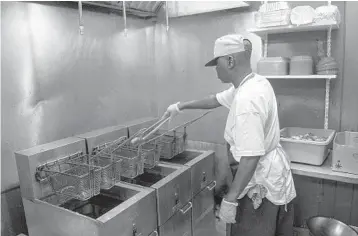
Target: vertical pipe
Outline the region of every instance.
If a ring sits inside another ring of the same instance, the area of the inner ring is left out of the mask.
[[[168,1],[165,2],[166,12],[166,30],[169,31],[169,24],[168,9]]]
[[[80,1],[78,2],[79,12],[79,31],[82,36],[84,33],[84,29],[82,15],[82,2]]]
[[[125,1],[122,1],[123,6],[123,10],[124,24],[124,35],[127,36],[127,23],[126,12],[126,8]]]

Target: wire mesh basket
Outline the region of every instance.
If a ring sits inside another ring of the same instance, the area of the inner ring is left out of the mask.
[[[130,144],[123,147],[126,149],[134,151],[140,151],[141,158],[144,162],[144,168],[148,169],[152,169],[153,168],[159,163],[161,151],[161,145],[159,145],[158,139],[144,143],[139,146],[131,145]]]
[[[161,150],[160,157],[164,159],[171,159],[175,156],[181,153],[185,150],[186,140],[186,130],[184,127],[184,132],[176,131],[176,130],[168,132],[167,131],[159,130],[157,131],[156,135],[161,135],[161,139],[158,140],[159,144]]]
[[[55,193],[70,198],[75,198],[84,201],[100,193],[101,173],[101,168],[91,165],[71,162],[69,157],[68,158],[60,159],[50,163],[47,163],[37,169],[45,175],[44,179],[48,179],[52,188]],[[77,158],[83,155],[79,153],[72,158]]]
[[[103,189],[109,189],[113,187],[116,183],[120,181],[120,176],[121,166],[122,160],[118,158],[112,157],[112,156],[105,153],[98,153],[100,154],[88,155],[82,155],[72,159],[71,158],[71,162],[83,164],[86,164],[97,167],[101,169],[101,179],[100,188]]]
[[[120,175],[127,178],[134,178],[138,176],[139,175],[144,173],[144,161],[142,157],[142,152],[141,148],[135,149],[129,147],[131,146],[127,145],[123,145],[112,151],[111,156],[112,154],[113,158],[117,158],[122,160],[121,166]]]

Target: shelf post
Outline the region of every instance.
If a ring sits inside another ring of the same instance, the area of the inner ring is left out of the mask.
[[[329,114],[330,96],[330,78],[328,78],[327,80],[326,78],[325,95],[325,110],[324,125],[324,129],[328,129]],[[332,26],[330,26],[327,32],[327,57],[330,57],[331,55],[331,36]]]
[[[264,38],[264,46],[263,57],[266,58],[268,53],[268,35],[266,34]]]
[[[328,129],[329,112],[330,98],[330,78],[327,78],[326,80],[325,97],[325,107],[324,124],[324,129]]]
[[[330,57],[331,55],[331,35],[332,27],[331,25],[327,31],[327,57]]]

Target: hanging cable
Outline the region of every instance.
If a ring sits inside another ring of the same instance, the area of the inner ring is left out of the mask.
[[[127,25],[126,10],[126,6],[125,1],[122,1],[123,6],[123,10],[124,24],[124,35],[127,36]]]
[[[166,12],[166,30],[169,31],[169,23],[168,8],[168,1],[165,2]]]
[[[79,12],[79,31],[82,36],[84,33],[84,29],[82,15],[82,2],[80,1],[78,2]]]

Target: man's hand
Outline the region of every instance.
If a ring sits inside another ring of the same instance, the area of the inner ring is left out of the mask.
[[[163,117],[168,118],[166,117],[170,117],[170,120],[176,116],[180,113],[182,112],[180,111],[178,105],[179,105],[179,101],[178,103],[173,104],[169,106],[163,116]]]
[[[235,220],[237,212],[237,207],[238,203],[236,202],[229,202],[224,199],[223,199],[220,207],[219,216],[220,220],[221,220],[226,223],[236,223],[236,220]]]

